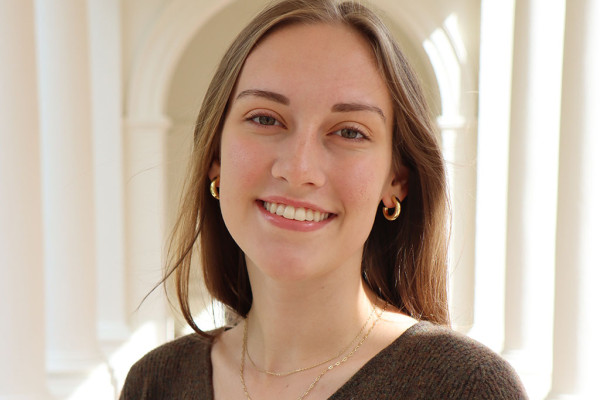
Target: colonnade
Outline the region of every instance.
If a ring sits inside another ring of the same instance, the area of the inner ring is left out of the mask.
[[[0,399],[114,399],[131,363],[149,349],[168,339],[167,308],[158,293],[136,314],[134,310],[148,291],[160,278],[164,237],[164,207],[160,157],[147,159],[140,163],[124,154],[126,144],[151,152],[131,151],[141,159],[165,151],[162,141],[151,141],[152,133],[139,129],[129,136],[137,139],[125,143],[123,121],[121,66],[121,1],[38,0],[0,1],[0,148],[0,246],[2,277],[0,281],[1,304],[0,309]],[[143,172],[154,167],[160,172],[147,178]],[[161,124],[158,137],[166,135],[167,125]],[[144,338],[134,335],[144,325]],[[126,230],[127,221],[136,228]],[[126,268],[127,262],[137,268]]]
[[[494,18],[482,22],[482,45],[477,216],[476,311],[474,335],[499,351],[515,366],[528,385],[532,398],[565,399],[585,399],[597,397],[599,390],[595,385],[594,370],[600,347],[593,337],[600,327],[591,310],[600,303],[598,262],[593,253],[600,237],[599,193],[595,182],[600,174],[600,164],[597,160],[600,144],[597,133],[600,128],[600,82],[598,78],[600,46],[599,38],[600,4],[592,0],[546,2],[534,0],[499,3],[483,1],[482,15]],[[499,46],[486,39],[486,29],[506,29],[510,32]],[[494,162],[500,166],[497,176],[486,176],[481,173]],[[493,274],[483,279],[490,267],[495,268]],[[500,120],[511,121],[509,126],[500,125]]]
[[[138,109],[131,115],[125,105],[120,0],[0,1],[0,59],[11,62],[0,62],[0,292],[4,298],[0,305],[0,399],[113,398],[132,360],[173,335],[162,291],[157,289],[136,312],[136,307],[161,276],[165,238],[168,179],[165,175],[170,119],[163,111]],[[595,365],[600,356],[594,307],[600,304],[600,270],[595,252],[600,236],[600,192],[596,183],[600,174],[600,87],[599,2],[592,0],[482,1],[482,19],[478,125],[470,114],[463,119],[439,120],[443,136],[453,139],[450,162],[469,163],[477,148],[477,194],[470,198],[472,176],[458,169],[454,176],[454,203],[460,203],[466,226],[476,226],[454,250],[457,262],[466,264],[454,277],[456,310],[463,310],[457,325],[473,326],[470,334],[505,355],[532,386],[531,398],[567,399],[592,398],[597,395]],[[92,375],[97,378],[85,393],[82,383]],[[141,330],[150,332],[149,338],[138,336]]]

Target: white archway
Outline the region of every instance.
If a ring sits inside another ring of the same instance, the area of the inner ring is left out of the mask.
[[[126,103],[125,114],[130,121],[155,120],[160,116],[164,116],[168,91],[172,81],[172,75],[186,48],[200,29],[217,14],[232,7],[258,10],[266,1],[260,0],[250,1],[222,0],[218,2],[207,0],[177,0],[168,3],[151,29],[133,62],[126,93]],[[434,67],[435,76],[427,75],[425,81],[432,80],[436,82],[449,81],[445,76],[456,77],[455,71],[447,71],[452,68],[458,68],[458,77],[470,87],[475,83],[473,68],[464,64],[464,44],[451,30],[446,18],[432,17],[431,5],[426,2],[379,0],[372,3],[382,11],[384,18],[392,23],[412,43],[429,53],[429,60],[418,60]],[[463,113],[467,111],[464,102],[458,100],[461,88],[448,84],[438,89],[442,102]],[[440,63],[437,67],[434,59],[425,47],[427,42],[431,43],[430,49],[435,49]],[[475,105],[475,100],[467,102]]]

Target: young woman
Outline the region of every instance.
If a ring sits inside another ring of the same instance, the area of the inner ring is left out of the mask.
[[[447,328],[446,265],[448,212],[443,161],[428,110],[415,76],[386,28],[373,13],[359,3],[329,0],[287,0],[276,3],[256,17],[232,44],[215,74],[198,117],[190,178],[174,238],[174,261],[166,275],[175,275],[182,313],[196,332],[150,352],[130,370],[121,399],[515,399],[527,397],[518,378],[505,361],[483,346]],[[197,244],[208,291],[239,317],[235,325],[204,334],[194,323],[187,296],[190,271]]]

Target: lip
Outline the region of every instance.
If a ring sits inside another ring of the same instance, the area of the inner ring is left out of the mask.
[[[336,214],[327,211],[322,208],[310,203],[285,198],[276,196],[256,199],[256,204],[260,212],[267,221],[280,228],[294,231],[307,232],[318,230],[324,227],[336,217]],[[289,205],[295,208],[303,207],[324,213],[329,213],[330,217],[320,222],[310,221],[303,221],[291,220],[269,212],[264,207],[264,201],[272,203],[277,203]]]

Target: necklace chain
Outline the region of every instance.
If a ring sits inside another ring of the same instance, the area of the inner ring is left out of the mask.
[[[387,308],[388,304],[387,301],[380,313],[377,313],[377,317],[373,322],[371,326],[362,338],[350,352],[340,360],[330,365],[321,372],[313,381],[302,395],[297,398],[297,400],[303,400],[317,384],[326,373],[341,365],[350,359],[363,344],[367,339],[383,315]],[[248,337],[247,318],[244,321],[244,333],[241,353],[240,372],[240,379],[245,396],[247,400],[252,400],[247,388],[244,377],[245,361],[245,356],[247,352],[247,341]]]
[[[371,312],[366,320],[360,330],[348,345],[341,349],[337,354],[330,358],[313,365],[306,367],[298,368],[290,371],[284,372],[277,372],[266,370],[259,368],[253,360],[246,345],[246,355],[253,366],[258,372],[274,376],[283,377],[315,368],[322,365],[330,362],[342,356],[347,350],[351,348],[352,344],[359,339],[376,310],[374,305]]]

